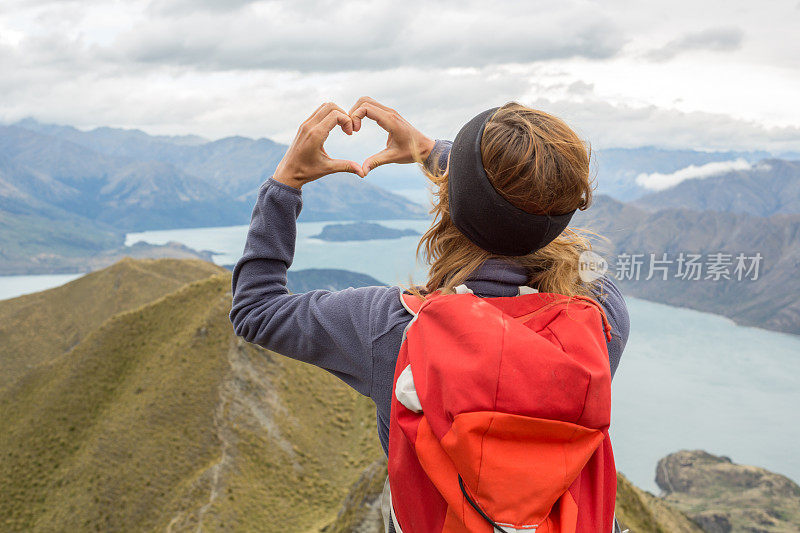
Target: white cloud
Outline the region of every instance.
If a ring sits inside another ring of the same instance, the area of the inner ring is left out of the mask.
[[[800,87],[800,41],[794,38],[800,15],[793,5],[731,5],[723,0],[710,0],[701,8],[689,0],[632,4],[623,0],[544,2],[456,0],[406,2],[227,0],[129,0],[121,3],[98,0],[2,0],[0,8],[0,123],[31,116],[40,120],[89,127],[100,125],[141,128],[147,132],[169,134],[196,133],[212,138],[236,134],[290,141],[297,125],[322,101],[332,100],[347,108],[357,97],[367,93],[395,107],[434,136],[451,137],[462,122],[478,111],[513,99],[561,115],[596,146],[662,145],[668,147],[800,150],[800,108],[794,104]],[[364,151],[375,145],[375,138],[331,139],[345,150]],[[647,52],[660,48],[673,57],[671,61],[646,60]],[[666,16],[691,10],[692,18]]]
[[[655,173],[643,173],[638,175],[636,179],[637,184],[650,190],[659,191],[670,188],[684,181],[692,179],[701,179],[719,175],[728,172],[736,170],[748,170],[754,167],[747,161],[741,158],[736,160],[713,162],[698,166],[694,165],[689,166],[669,174]]]
[[[667,61],[684,52],[701,50],[722,52],[735,50],[741,48],[744,37],[744,31],[738,27],[714,27],[695,32],[687,33],[647,53],[646,57],[655,61]]]

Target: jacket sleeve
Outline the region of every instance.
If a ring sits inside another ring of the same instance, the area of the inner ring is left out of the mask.
[[[290,294],[286,286],[286,274],[293,261],[296,235],[296,219],[302,207],[302,192],[270,178],[260,189],[251,220],[243,255],[234,268],[232,279],[233,300],[230,318],[236,334],[251,342],[284,355],[328,370],[362,394],[370,396],[373,367],[372,348],[375,331],[385,329],[389,314],[388,309],[399,302],[399,289],[395,287],[375,287],[351,288],[339,291],[315,290],[300,294]]]
[[[442,174],[447,168],[448,164],[450,151],[452,147],[452,141],[446,140],[436,140],[433,148],[424,163],[425,170],[434,175]]]
[[[615,373],[628,340],[630,329],[629,313],[624,299],[619,289],[609,276],[604,276],[600,281],[595,292],[598,301],[603,307],[612,330],[612,338],[607,344],[612,378]]]

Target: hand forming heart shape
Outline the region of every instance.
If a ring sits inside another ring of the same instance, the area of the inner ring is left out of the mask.
[[[306,183],[336,172],[350,172],[365,178],[369,171],[379,166],[390,163],[405,163],[422,162],[432,150],[434,142],[416,129],[394,110],[368,97],[361,97],[347,115],[338,105],[331,103],[323,104],[301,125],[294,140],[276,169],[273,179],[299,189]],[[333,159],[325,152],[324,143],[332,129],[338,124],[346,135],[350,135],[360,130],[364,117],[373,120],[388,133],[386,148],[368,157],[361,166],[351,160]]]

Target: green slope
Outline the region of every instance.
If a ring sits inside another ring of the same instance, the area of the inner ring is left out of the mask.
[[[0,391],[31,368],[62,354],[74,346],[112,315],[143,305],[176,290],[189,282],[223,272],[223,269],[207,262],[196,260],[136,260],[125,259],[108,268],[88,274],[57,288],[0,302]]]
[[[327,373],[243,343],[234,336],[227,318],[230,302],[230,274],[224,273],[191,283],[144,306],[115,314],[81,339],[72,349],[31,370],[0,393],[0,499],[0,530],[7,531],[195,531],[200,524],[208,531],[311,531],[333,520],[350,484],[381,454],[373,426],[374,412],[370,402]],[[123,278],[120,283],[135,291],[134,275]],[[53,314],[72,314],[69,309],[51,307]]]

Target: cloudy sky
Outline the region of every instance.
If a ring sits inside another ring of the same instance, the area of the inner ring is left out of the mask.
[[[654,145],[708,149],[800,150],[800,1],[680,0],[641,3],[633,0],[487,1],[458,0],[401,2],[198,0],[1,0],[0,13],[0,123],[28,117],[86,128],[99,125],[140,128],[152,134],[196,133],[212,139],[236,134],[290,141],[298,124],[322,101],[334,101],[347,109],[362,94],[368,94],[396,108],[433,137],[451,137],[465,120],[484,108],[514,100],[561,115],[596,147]],[[369,130],[359,140],[336,137],[331,142],[347,152],[366,151],[376,143],[377,131]]]

